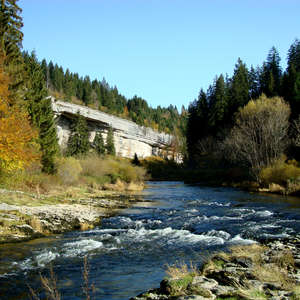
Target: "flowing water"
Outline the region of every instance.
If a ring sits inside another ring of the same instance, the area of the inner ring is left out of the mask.
[[[82,274],[83,258],[88,255],[90,266],[90,282],[95,284],[95,299],[128,299],[152,287],[157,287],[164,276],[166,264],[192,261],[199,265],[212,251],[224,249],[235,244],[248,244],[259,240],[290,236],[298,233],[300,228],[300,199],[277,196],[264,196],[245,192],[230,188],[216,188],[185,185],[179,182],[150,182],[141,199],[133,208],[125,210],[120,215],[103,220],[102,226],[93,230],[82,232],[78,231],[14,245],[1,245],[0,250],[0,299],[28,299],[28,284],[35,289],[39,289],[39,273],[46,273],[51,263],[58,280],[58,286],[65,300],[85,299],[82,293]]]

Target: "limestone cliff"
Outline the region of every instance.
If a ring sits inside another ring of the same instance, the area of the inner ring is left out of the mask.
[[[147,127],[140,126],[131,121],[124,119],[84,106],[58,100],[52,98],[52,107],[56,117],[58,137],[61,148],[65,148],[70,134],[70,126],[73,118],[78,112],[87,119],[90,135],[90,141],[93,142],[96,132],[101,132],[105,141],[107,133],[107,129],[111,126],[114,133],[114,141],[117,155],[130,158],[134,157],[135,152],[140,157],[145,157],[154,155],[158,155],[172,142],[172,135],[157,132]]]

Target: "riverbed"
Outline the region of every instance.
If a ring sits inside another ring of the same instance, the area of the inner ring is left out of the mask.
[[[88,256],[90,267],[90,281],[95,287],[95,299],[128,299],[152,287],[156,287],[165,275],[166,264],[192,261],[198,265],[214,251],[223,250],[235,244],[249,244],[259,241],[292,236],[300,232],[300,199],[273,195],[252,194],[232,188],[221,187],[217,188],[186,185],[180,182],[150,182],[142,195],[142,199],[131,208],[122,211],[120,215],[105,219],[100,227],[87,231],[77,231],[29,242],[0,246],[0,299],[28,299],[28,285],[37,290],[39,289],[39,273],[46,274],[51,264],[58,279],[58,286],[64,299],[73,300],[84,299],[82,288],[82,270],[84,257]]]

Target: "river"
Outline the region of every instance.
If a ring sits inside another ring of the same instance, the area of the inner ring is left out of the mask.
[[[77,231],[24,243],[0,246],[0,299],[10,300],[15,299],[28,299],[28,285],[37,290],[39,286],[39,273],[46,273],[51,263],[58,280],[58,286],[64,300],[84,299],[82,292],[82,274],[83,258],[88,255],[90,266],[90,282],[95,284],[95,299],[114,300],[128,299],[152,287],[157,287],[165,274],[166,264],[192,261],[199,265],[213,251],[225,249],[236,244],[248,244],[260,240],[291,236],[299,232],[300,226],[300,198],[253,194],[231,188],[217,188],[186,185],[180,182],[150,182],[148,187],[143,193],[141,201],[129,209],[124,210],[120,215],[103,220],[101,227],[86,231]]]

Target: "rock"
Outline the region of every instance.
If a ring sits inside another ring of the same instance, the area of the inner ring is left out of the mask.
[[[230,286],[220,285],[218,285],[212,289],[212,292],[217,296],[225,297],[232,294],[235,290],[235,288]]]
[[[210,297],[205,297],[198,295],[190,295],[188,296],[182,296],[177,298],[177,300],[207,300],[214,299],[217,298],[213,295]]]
[[[202,286],[200,287],[206,289],[210,290],[217,286],[218,284],[218,282],[216,280],[204,277],[205,276],[195,276],[193,279],[192,284],[190,285],[195,286]]]
[[[90,141],[93,142],[96,132],[101,131],[105,140],[108,128],[111,126],[114,132],[114,141],[117,155],[124,157],[134,158],[135,152],[140,157],[145,157],[160,154],[166,146],[170,144],[172,140],[172,135],[156,132],[151,128],[137,125],[137,124],[131,121],[124,119],[93,109],[83,106],[57,100],[52,97],[52,108],[56,116],[57,132],[60,146],[61,145],[63,149],[66,145],[70,134],[71,116],[77,114],[78,112],[87,119],[90,133]],[[179,156],[178,161],[182,160]]]
[[[233,261],[235,263],[241,266],[242,267],[248,268],[252,267],[253,263],[253,261],[248,257],[235,257]]]
[[[23,225],[16,225],[15,227],[21,232],[25,233],[26,235],[30,235],[34,233],[35,231],[33,229],[30,225],[25,224]]]

